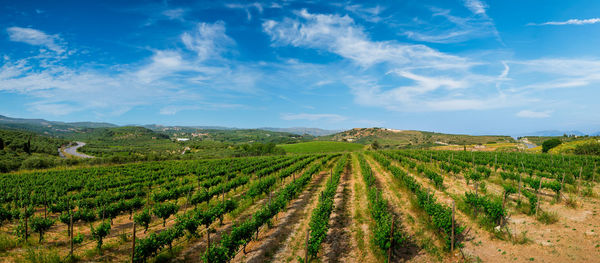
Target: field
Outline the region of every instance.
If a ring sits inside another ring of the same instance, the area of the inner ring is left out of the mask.
[[[279,147],[283,148],[286,152],[291,153],[314,153],[331,152],[335,152],[354,151],[363,149],[364,145],[353,143],[341,142],[319,141],[315,141],[311,142],[308,142],[292,144],[287,144],[279,145]]]
[[[0,258],[2,262],[137,262],[303,262],[306,257],[312,262],[442,262],[592,262],[600,256],[597,171],[600,158],[580,156],[494,152],[388,150],[382,151],[356,151],[348,153],[313,154],[204,160],[150,162],[112,166],[27,172],[0,175]]]

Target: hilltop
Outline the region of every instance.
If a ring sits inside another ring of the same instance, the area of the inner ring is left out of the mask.
[[[343,141],[364,144],[371,144],[376,141],[384,148],[403,148],[426,147],[445,145],[469,145],[478,144],[501,143],[514,143],[515,141],[511,136],[497,136],[493,135],[487,136],[462,135],[437,133],[424,131],[408,130],[400,130],[384,128],[355,128],[328,136],[324,136],[317,138],[320,140]]]

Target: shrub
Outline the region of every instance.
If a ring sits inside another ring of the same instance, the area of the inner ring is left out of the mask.
[[[552,139],[544,141],[542,145],[542,152],[546,153],[551,149],[556,147],[562,143],[559,139],[555,138],[556,139]]]

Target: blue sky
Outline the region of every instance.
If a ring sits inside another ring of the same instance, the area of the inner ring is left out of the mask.
[[[337,129],[372,126],[472,134],[509,134],[552,129],[600,132],[600,89],[600,1],[527,1],[453,0],[435,1],[410,0],[406,1],[270,1],[266,2],[226,1],[4,1],[0,7],[0,115],[67,121],[103,121],[121,124],[216,125],[247,128],[304,126]]]

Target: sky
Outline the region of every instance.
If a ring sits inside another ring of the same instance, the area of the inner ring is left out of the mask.
[[[213,125],[243,128],[270,127],[315,127],[327,129],[347,129],[357,127],[381,127],[470,134],[515,134],[545,130],[578,130],[584,132],[600,132],[600,1],[431,0],[375,1],[28,1],[0,1],[0,115],[63,121],[99,121],[120,124]]]

